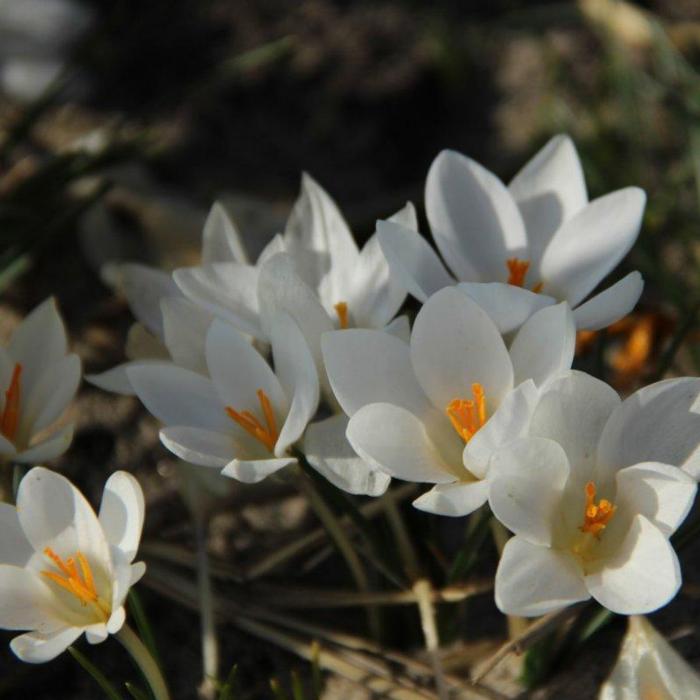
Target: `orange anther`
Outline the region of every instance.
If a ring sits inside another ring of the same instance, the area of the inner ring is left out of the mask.
[[[457,399],[453,399],[448,405],[445,410],[452,425],[455,430],[465,442],[468,442],[473,436],[487,421],[486,401],[482,385],[479,383],[473,383],[472,388],[473,400]]]
[[[266,423],[264,425],[254,414],[247,410],[240,412],[229,406],[225,407],[225,411],[229,416],[234,421],[253,437],[260,441],[271,452],[273,451],[279,435],[277,428],[275,415],[270,400],[266,394],[262,389],[258,389],[257,394],[262,414]]]
[[[596,492],[596,485],[592,482],[588,482],[585,487],[586,499],[586,503],[584,511],[584,522],[579,528],[582,532],[591,534],[598,538],[615,514],[617,507],[611,502],[605,499],[601,499],[597,505],[595,502]]]
[[[346,329],[349,327],[349,323],[348,306],[346,302],[340,302],[334,305],[334,307],[338,316],[340,327],[342,329]]]
[[[507,283],[515,286],[522,287],[524,286],[526,276],[531,263],[526,260],[522,260],[514,257],[507,259],[506,263],[509,273]]]

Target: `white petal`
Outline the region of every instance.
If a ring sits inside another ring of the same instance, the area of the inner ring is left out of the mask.
[[[236,460],[232,461],[222,470],[222,474],[235,479],[244,483],[258,483],[270,475],[289,465],[297,463],[296,458],[291,457],[287,458],[266,459],[252,460]]]
[[[116,546],[123,551],[128,561],[132,561],[138,549],[143,525],[145,507],[143,493],[138,481],[131,475],[124,471],[118,471],[111,475],[105,485],[98,518],[109,544]]]
[[[645,698],[649,700],[693,700],[700,696],[700,677],[693,667],[659,634],[645,617],[632,616],[628,618],[628,629],[614,669],[601,688],[598,700],[639,700]]]
[[[135,393],[128,376],[129,367],[152,363],[160,364],[162,361],[144,360],[140,360],[121,364],[99,374],[91,374],[85,375],[85,381],[104,390],[123,395],[134,395]]]
[[[348,421],[347,416],[340,414],[309,425],[304,436],[303,449],[307,461],[323,476],[339,489],[357,495],[379,496],[385,492],[391,480],[389,476],[372,468],[355,454],[346,437]]]
[[[51,434],[42,441],[33,444],[25,450],[12,456],[12,460],[25,464],[35,464],[50,461],[63,454],[68,448],[73,440],[74,428],[73,424],[69,424]]]
[[[211,380],[199,374],[168,363],[155,363],[128,368],[127,374],[139,398],[153,415],[166,425],[179,425],[200,427],[224,432],[230,427],[231,422],[227,415]]]
[[[681,575],[679,563],[674,549],[665,536],[645,517],[638,515],[634,519],[624,540],[613,556],[607,560],[599,572],[586,576],[585,582],[590,593],[599,603],[613,612],[624,615],[647,614],[665,605],[674,597],[681,585]]]
[[[489,461],[494,451],[508,442],[526,435],[530,422],[531,415],[539,395],[537,390],[532,380],[528,380],[517,387],[505,397],[495,412],[486,423],[471,439],[464,448],[463,457],[465,467],[477,477],[482,478],[486,476]]]
[[[400,315],[384,327],[382,330],[387,333],[401,340],[407,344],[410,342],[410,334],[411,332],[409,320],[407,315]]]
[[[276,457],[282,457],[286,450],[300,438],[307,425],[316,412],[319,401],[319,384],[315,364],[308,346],[296,322],[286,313],[282,312],[277,317],[272,328],[271,342],[275,368],[280,381],[291,400],[288,415],[281,429],[275,448]]]
[[[107,638],[109,633],[104,623],[98,623],[85,629],[86,640],[92,645],[98,644],[104,642]]]
[[[205,354],[205,341],[207,330],[213,318],[210,314],[186,299],[178,297],[167,297],[161,301],[161,309],[163,318],[164,340],[170,356],[176,365],[204,374],[208,373]]]
[[[607,274],[611,272],[628,252],[635,241],[639,232],[646,199],[644,192],[638,188],[630,187],[606,195],[593,201],[560,228],[545,251],[541,262],[541,274],[546,292],[567,300],[574,307],[589,294]]]
[[[184,426],[172,426],[160,430],[160,439],[165,447],[183,460],[202,466],[222,468],[232,460],[238,451],[239,455],[246,452],[246,446],[239,444],[231,433],[217,432],[196,427]]]
[[[596,462],[597,446],[606,423],[616,407],[620,405],[620,399],[616,392],[607,384],[583,372],[571,371],[551,382],[543,391],[533,413],[530,425],[530,434],[553,440],[562,446],[573,470],[581,475],[580,480],[584,483],[592,478]]]
[[[301,278],[295,268],[295,261],[287,254],[278,254],[269,259],[261,268],[258,289],[262,319],[268,338],[271,333],[270,323],[281,310],[289,313],[299,326],[311,350],[317,369],[321,386],[325,393],[331,394],[326,376],[321,353],[321,334],[334,329],[333,323],[314,292]]]
[[[178,287],[187,298],[216,316],[227,320],[242,331],[262,340],[266,339],[260,326],[257,287],[259,272],[257,267],[236,263],[218,263],[200,267],[182,268],[175,271],[172,276]]]
[[[644,282],[639,272],[633,271],[604,291],[594,296],[574,310],[574,319],[579,330],[599,330],[608,326],[625,316],[633,310],[643,291]]]
[[[590,596],[585,587],[581,570],[572,557],[562,552],[545,547],[532,544],[519,537],[513,537],[505,546],[497,569],[495,583],[495,602],[500,611],[506,614],[531,617],[538,616],[561,609],[577,602],[587,600]]]
[[[389,265],[381,249],[376,233],[365,244],[361,251],[351,278],[347,298],[343,300],[348,303],[351,318],[358,327],[380,328],[390,321],[396,314],[406,298],[406,289],[395,276],[390,273]]]
[[[324,303],[333,304],[344,300],[358,255],[357,246],[346,222],[332,198],[312,177],[305,173],[302,177],[302,190],[288,221],[284,235],[287,252],[298,261],[301,277],[318,292]]]
[[[143,562],[136,562],[130,566],[130,586],[135,584],[142,578],[146,571],[146,564]]]
[[[390,217],[387,221],[397,224],[414,231],[418,231],[418,221],[416,209],[412,202],[408,201],[404,206]]]
[[[0,503],[0,531],[3,535],[0,539],[0,562],[4,564],[23,567],[31,557],[34,552],[22,529],[15,506],[5,503]]]
[[[617,493],[616,504],[625,506],[632,513],[638,513],[644,516],[667,537],[674,533],[688,514],[695,499],[697,488],[695,480],[676,467],[659,463],[648,462],[639,464],[623,469],[616,474]]]
[[[542,294],[537,294],[527,289],[513,285],[498,282],[488,283],[458,283],[457,287],[465,293],[485,310],[502,335],[508,333],[518,328],[537,311],[556,303],[555,298]]]
[[[491,484],[489,500],[494,515],[510,530],[534,544],[545,546],[551,545],[561,498],[569,473],[569,464],[563,449],[555,442],[540,438],[523,438],[509,443],[496,452],[492,458],[489,473]]]
[[[423,423],[413,414],[401,407],[385,403],[375,403],[363,407],[353,415],[348,425],[347,437],[356,453],[373,467],[402,480],[432,483],[448,483],[458,479],[455,468],[447,463],[429,436]],[[464,469],[464,477],[469,474]]]
[[[57,308],[55,299],[51,297],[38,306],[21,322],[12,335],[8,347],[8,352],[13,361],[22,364],[21,386],[23,394],[27,396],[31,393],[34,384],[47,366],[53,365],[67,354],[67,340],[65,328]]]
[[[21,419],[19,429],[19,434],[28,437],[39,432],[53,424],[63,413],[75,395],[80,382],[81,370],[80,358],[74,354],[70,354],[50,366],[46,367],[33,385],[31,393],[26,396],[26,402],[21,409]]]
[[[43,663],[53,660],[70,646],[82,633],[82,629],[77,627],[66,627],[46,635],[32,634],[26,634],[16,637],[11,641],[10,646],[15,655],[23,661],[30,663]]]
[[[541,386],[554,376],[571,368],[574,356],[576,332],[572,313],[567,303],[563,303],[545,308],[537,312],[526,321],[515,336],[509,350],[514,372],[514,382],[516,386],[527,379],[532,379],[537,386]]]
[[[98,565],[105,576],[111,572],[111,561],[108,544],[95,512],[80,491],[63,476],[42,467],[35,467],[28,472],[20,482],[17,495],[17,510],[22,528],[27,538],[37,552],[42,552],[48,546],[63,558],[74,557],[76,552],[81,551],[93,566]]]
[[[453,285],[455,281],[447,271],[435,252],[421,235],[411,229],[389,221],[377,221],[377,239],[392,274],[405,290],[421,302],[425,302],[433,293],[444,287]]]
[[[14,459],[17,453],[14,444],[4,436],[0,434],[0,455],[7,459]]]
[[[55,629],[60,623],[56,608],[56,600],[48,586],[36,571],[15,566],[8,565],[3,563],[0,567],[0,628],[11,630],[34,630],[42,632],[47,632]]]
[[[286,415],[289,407],[288,400],[276,376],[266,361],[244,336],[229,324],[215,319],[207,333],[205,350],[209,371],[216,391],[221,398],[221,403],[239,411],[248,410],[256,414],[261,410],[257,392],[262,389],[269,399],[278,420]]]
[[[160,308],[161,299],[168,296],[179,296],[180,294],[170,274],[158,269],[137,263],[119,264],[118,269],[120,282],[119,286],[126,298],[134,317],[152,333],[159,338],[163,338],[162,320]]]
[[[265,246],[260,253],[256,262],[256,266],[259,267],[270,258],[279,253],[287,252],[285,242],[283,236],[280,234],[276,234]]]
[[[661,381],[641,389],[630,396],[612,413],[601,437],[598,453],[598,461],[610,469],[617,469],[642,462],[652,461],[679,466],[696,478],[700,475],[700,407],[697,400],[700,395],[700,379],[688,377]]]
[[[456,152],[447,150],[441,152],[432,164],[427,177],[425,198],[427,215],[434,238],[443,258],[462,281],[506,281],[508,274],[506,260],[512,256],[528,259],[525,226],[515,201],[500,179],[474,161]]]
[[[439,411],[443,411],[454,398],[472,398],[472,383],[482,384],[490,412],[498,406],[513,385],[513,372],[511,360],[499,332],[484,310],[462,292],[454,288],[447,288],[436,293],[423,306],[415,319],[411,340],[411,358],[415,373],[421,386]]]
[[[413,501],[413,506],[422,511],[445,516],[460,517],[468,515],[482,506],[488,500],[489,486],[487,481],[481,480],[466,483],[460,482],[449,484],[438,484],[429,491]]]
[[[220,262],[236,262],[246,264],[248,260],[246,250],[239,232],[234,222],[228,214],[224,206],[219,202],[215,202],[208,215],[204,225],[202,247],[202,264],[205,265]]]
[[[537,269],[543,252],[552,237],[562,224],[567,221],[584,208],[588,200],[583,171],[574,144],[567,135],[556,135],[516,174],[509,185],[509,189],[518,206],[526,226],[531,264]]]
[[[123,626],[126,620],[126,612],[124,607],[121,606],[114,610],[106,626],[108,634],[116,634]]]
[[[414,374],[408,345],[401,340],[383,331],[356,329],[349,329],[323,334],[322,345],[326,370],[335,395],[344,411],[350,416],[367,404],[384,402],[403,407],[419,415],[430,410],[430,405]]]

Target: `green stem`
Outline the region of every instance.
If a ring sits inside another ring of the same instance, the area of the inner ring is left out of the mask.
[[[124,647],[141,670],[153,693],[155,700],[170,700],[170,695],[167,686],[158,666],[151,655],[147,648],[140,639],[128,625],[124,624],[120,631],[115,635],[118,640]]]
[[[319,494],[311,480],[300,470],[297,481],[300,489],[308,499],[309,503],[346,562],[358,588],[362,591],[370,591],[369,582],[363,565],[354,549],[350,540],[338,519]],[[368,619],[374,637],[378,639],[380,635],[380,626],[376,608],[368,607]]]
[[[71,646],[67,649],[71,655],[81,666],[98,684],[109,700],[124,700],[118,692],[112,684],[102,672],[80,652],[77,648]]]

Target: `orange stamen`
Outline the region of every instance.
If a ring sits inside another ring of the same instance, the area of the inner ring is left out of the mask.
[[[110,618],[111,612],[109,605],[98,595],[90,566],[85,556],[80,552],[75,553],[82,573],[79,573],[74,558],[64,560],[49,547],[45,547],[44,553],[60,571],[60,574],[52,571],[41,571],[42,575],[76,597],[83,606],[93,605],[100,614],[104,621]]]
[[[10,440],[14,439],[16,435],[19,422],[20,391],[20,378],[22,370],[22,364],[16,363],[14,367],[10,384],[5,393],[5,405],[0,417],[0,433]]]
[[[507,283],[515,286],[522,287],[524,286],[526,276],[531,263],[526,260],[522,260],[514,257],[507,259],[506,263],[509,273]]]
[[[611,502],[605,499],[601,499],[598,504],[595,503],[596,491],[596,485],[592,482],[588,482],[585,487],[586,499],[586,503],[584,513],[584,521],[582,525],[579,529],[585,533],[589,533],[598,538],[615,514],[617,507]]]
[[[239,412],[229,406],[225,407],[226,414],[233,420],[251,435],[265,445],[270,452],[273,451],[279,435],[277,428],[276,420],[270,400],[266,394],[262,389],[258,389],[257,394],[263,416],[265,421],[265,425],[254,415],[249,411],[245,411]]]
[[[445,409],[448,417],[454,429],[458,433],[465,443],[469,441],[473,436],[487,421],[486,401],[482,385],[478,383],[473,383],[472,388],[473,400],[457,399],[453,399]]]
[[[340,302],[334,305],[334,307],[338,316],[340,327],[342,329],[347,329],[349,325],[348,306],[346,302]]]
[[[507,283],[514,286],[525,287],[525,281],[530,265],[530,261],[514,257],[506,260],[506,264],[509,272]],[[532,287],[532,291],[535,293],[541,293],[544,284],[541,280]]]

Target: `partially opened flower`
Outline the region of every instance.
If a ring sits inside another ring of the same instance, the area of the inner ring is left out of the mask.
[[[488,497],[488,463],[494,448],[525,433],[539,386],[570,367],[573,357],[575,331],[568,306],[562,304],[539,311],[524,324],[508,348],[486,312],[460,290],[452,288],[435,293],[417,314],[409,344],[387,333],[367,330],[334,331],[323,336],[323,354],[332,386],[340,405],[350,417],[347,436],[356,453],[376,469],[396,478],[436,485],[413,504],[421,509],[446,515],[464,515],[478,508]]]
[[[281,315],[274,325],[272,345],[276,374],[262,356],[241,333],[223,321],[213,321],[206,335],[205,350],[208,376],[168,363],[156,363],[131,367],[128,372],[132,386],[148,410],[166,425],[161,434],[162,444],[187,462],[222,469],[224,474],[245,482],[256,482],[296,460],[290,451],[317,410],[319,391],[315,367],[307,345],[298,327],[289,316]]]
[[[173,280],[171,273],[139,263],[120,263],[105,267],[103,274],[125,298],[137,322],[129,330],[125,350],[127,361],[104,372],[85,376],[89,382],[105,390],[128,395],[135,393],[129,381],[127,369],[135,364],[171,359],[180,366],[200,372],[207,370],[204,355],[204,339],[212,315],[186,299]],[[215,202],[204,224],[202,240],[202,264],[234,262],[243,264],[247,263],[247,254],[238,230],[221,205]]]
[[[687,516],[696,494],[696,482],[674,463],[678,455],[674,441],[674,425],[688,425],[687,406],[700,394],[700,380],[672,380],[644,389],[662,396],[666,411],[653,425],[644,418],[650,404],[633,396],[623,403],[607,384],[580,372],[571,372],[553,381],[544,390],[532,414],[529,435],[501,448],[492,458],[490,504],[495,516],[516,535],[506,544],[496,575],[496,603],[504,613],[526,616],[540,615],[592,597],[616,614],[644,614],[665,605],[676,593],[681,583],[680,566],[669,538]],[[619,428],[635,423],[634,412],[642,429],[629,434]]]
[[[27,463],[50,460],[62,454],[69,447],[73,434],[73,424],[53,430],[52,427],[61,416],[76,393],[80,381],[81,364],[77,355],[69,353],[65,328],[53,298],[49,298],[33,310],[14,331],[7,347],[0,348],[0,407],[0,460]]]
[[[604,292],[585,300],[630,250],[639,232],[645,201],[644,191],[633,187],[624,188],[589,202],[581,167],[574,145],[567,136],[556,136],[505,186],[499,178],[468,157],[449,150],[441,152],[431,166],[426,183],[426,211],[435,243],[452,275],[423,238],[393,222],[379,222],[379,241],[394,274],[409,292],[422,302],[441,287],[459,283],[492,317],[503,333],[516,328],[537,309],[565,300],[573,309],[577,328],[595,330],[606,326],[631,311],[643,290],[640,273],[632,272]]]
[[[269,331],[262,322],[258,282],[262,265],[276,254],[286,252],[292,260],[295,272],[309,291],[315,307],[319,307],[332,327],[383,327],[391,321],[405,299],[405,289],[389,274],[389,268],[376,237],[372,236],[360,252],[345,220],[334,201],[309,175],[302,177],[302,190],[288,221],[284,234],[276,236],[263,251],[255,266],[240,260],[218,263],[205,260],[202,266],[177,270],[174,275],[176,283],[187,297],[212,313],[231,322],[241,330],[261,340],[269,340]],[[416,228],[416,215],[411,204],[391,218],[411,230]],[[287,293],[280,282],[281,294]],[[275,274],[267,282],[274,284]]]
[[[143,563],[132,563],[138,548],[144,516],[143,495],[138,482],[126,472],[116,472],[107,480],[98,517],[80,492],[64,477],[41,467],[34,467],[21,481],[17,496],[17,507],[0,503],[0,520],[2,527],[0,546],[0,627],[9,630],[29,630],[11,641],[11,648],[20,659],[34,663],[50,661],[66,649],[84,632],[90,643],[98,643],[120,630],[125,622],[124,602],[130,587],[140,579],[146,569]]]
[[[700,696],[700,677],[696,671],[658,632],[645,617],[631,616],[628,621],[628,631],[624,638],[618,659],[609,677],[601,687],[597,700],[694,700]]]

